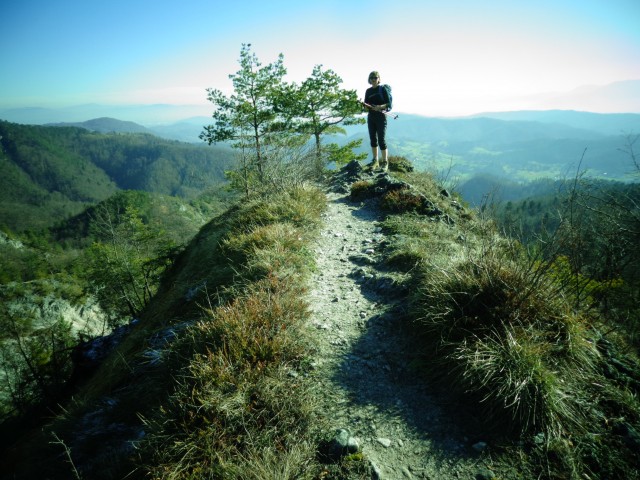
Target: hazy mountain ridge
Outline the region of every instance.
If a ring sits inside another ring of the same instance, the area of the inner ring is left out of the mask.
[[[411,158],[419,169],[441,172],[457,182],[465,181],[477,174],[487,174],[518,182],[527,182],[543,178],[563,178],[574,173],[579,168],[590,176],[606,179],[633,181],[629,176],[633,164],[627,150],[629,139],[640,132],[640,114],[598,114],[587,112],[553,111],[549,112],[507,112],[475,117],[443,119],[401,115],[397,121],[391,121],[388,128],[389,145],[393,152]],[[361,136],[350,129],[351,139]],[[368,142],[364,141],[362,151],[368,150]]]
[[[28,107],[0,108],[0,119],[18,123],[31,124],[41,124],[59,122],[82,122],[92,118],[109,117],[129,120],[150,127],[161,125],[168,125],[193,117],[211,117],[212,106],[207,103],[191,105],[154,104],[112,105],[94,103],[61,107],[46,107],[32,106]],[[631,112],[640,113],[640,79],[615,82],[607,85],[595,86],[583,86],[567,92],[555,92],[536,95],[541,101],[525,102],[536,107],[527,106],[520,109],[543,111],[552,110],[606,112]],[[401,112],[403,107],[398,103]]]
[[[398,120],[389,120],[388,135],[391,153],[410,157],[418,169],[438,172],[461,186],[477,175],[490,175],[496,179],[523,184],[543,178],[559,179],[574,175],[579,165],[588,175],[604,179],[630,181],[631,159],[624,151],[629,135],[640,132],[640,114],[604,114],[589,112],[551,110],[540,111],[492,112],[469,117],[449,118],[427,117],[400,113]],[[8,197],[49,198],[55,190],[57,199],[66,198],[64,191],[86,191],[75,195],[85,201],[100,201],[118,188],[147,190],[172,195],[189,195],[183,188],[213,168],[217,169],[216,178],[222,178],[225,162],[206,160],[210,157],[220,158],[222,147],[206,147],[198,136],[210,118],[203,116],[192,116],[174,124],[147,126],[106,116],[70,124],[58,123],[50,127],[31,126],[27,128],[48,128],[46,136],[51,137],[56,129],[82,128],[77,136],[91,140],[92,147],[72,148],[74,161],[64,168],[83,168],[93,174],[73,173],[78,182],[59,181],[55,189],[51,183],[57,177],[55,164],[41,181],[32,182],[34,170],[25,170],[14,162],[4,168],[3,209],[17,212],[18,208]],[[345,129],[347,134],[327,138],[327,142],[345,143],[350,140],[362,140],[361,152],[369,152],[366,126],[352,126]],[[128,147],[97,147],[99,135],[109,135],[121,142],[130,135]],[[104,188],[82,187],[84,177],[105,185],[114,182],[109,191],[95,196]],[[158,137],[180,141],[197,142],[198,146],[162,140]],[[196,159],[187,163],[177,159],[194,154]],[[152,111],[166,111],[167,106],[149,106]],[[56,141],[50,141],[42,150],[53,149]],[[226,150],[227,160],[233,157],[230,151]],[[125,158],[136,158],[135,162],[125,162]],[[165,155],[167,148],[174,152]],[[64,210],[62,203],[58,210]]]
[[[204,125],[208,123],[207,117],[197,117],[193,119],[186,119],[179,122],[166,125],[159,125],[148,127],[129,121],[124,121],[109,117],[103,117],[80,122],[49,123],[44,126],[63,127],[74,127],[83,128],[91,131],[103,133],[145,133],[169,140],[175,140],[190,143],[202,143],[199,137]]]
[[[523,110],[510,112],[487,112],[468,117],[473,118],[481,117],[509,121],[526,121],[562,125],[606,135],[615,135],[623,133],[636,132],[640,131],[640,114],[630,113],[598,113],[568,110]]]
[[[142,133],[153,134],[153,131],[145,127],[134,122],[120,120],[108,117],[103,117],[80,122],[67,122],[46,124],[43,126],[62,127],[73,127],[84,128],[91,131],[103,133]]]

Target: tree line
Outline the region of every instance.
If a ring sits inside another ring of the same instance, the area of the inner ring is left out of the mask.
[[[231,167],[232,157],[230,147],[213,148],[161,139],[148,134],[108,134],[91,132],[81,128],[26,125],[21,125],[0,121],[0,230],[18,232],[47,227],[110,197],[120,190],[141,190],[191,199],[198,197],[201,193],[225,180],[224,171]]]

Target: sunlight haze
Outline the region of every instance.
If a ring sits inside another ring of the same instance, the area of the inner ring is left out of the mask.
[[[318,63],[342,76],[345,88],[356,89],[361,97],[368,85],[366,81],[369,71],[380,70],[383,82],[393,86],[395,111],[432,116],[468,115],[484,111],[566,108],[607,112],[640,111],[637,95],[631,100],[590,102],[587,87],[603,87],[613,83],[640,79],[640,2],[632,0],[592,1],[410,1],[333,1],[305,3],[291,1],[241,2],[191,0],[176,2],[143,0],[99,2],[25,0],[6,4],[0,17],[0,40],[4,67],[0,74],[0,108],[59,107],[87,104],[168,104],[201,106],[203,116],[212,110],[206,99],[206,87],[218,88],[230,94],[229,74],[237,72],[241,43],[249,43],[264,66],[283,54],[289,81],[302,82]]]

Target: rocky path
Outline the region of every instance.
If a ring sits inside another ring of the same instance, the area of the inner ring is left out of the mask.
[[[324,228],[315,245],[318,269],[312,281],[310,296],[313,329],[317,346],[313,376],[322,410],[330,427],[351,438],[371,463],[372,478],[383,480],[408,479],[474,479],[492,478],[491,472],[487,469],[483,443],[460,432],[449,413],[444,414],[442,402],[412,371],[412,348],[402,327],[401,310],[403,301],[394,285],[394,281],[378,268],[381,247],[385,239],[377,222],[381,219],[373,201],[352,203],[347,195],[330,192]]]

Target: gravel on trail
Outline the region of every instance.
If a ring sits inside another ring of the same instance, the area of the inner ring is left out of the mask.
[[[445,409],[443,396],[436,393],[415,371],[415,350],[403,324],[403,307],[406,302],[406,287],[400,288],[398,282],[381,268],[382,248],[387,241],[380,225],[382,217],[375,199],[353,202],[344,188],[327,190],[328,208],[324,215],[324,226],[314,245],[317,267],[310,286],[311,327],[315,349],[310,377],[327,424],[339,436],[348,437],[351,448],[360,450],[370,463],[371,478],[382,480],[409,479],[463,479],[492,478],[484,439],[467,434],[460,428],[461,418],[452,418],[451,405]]]

